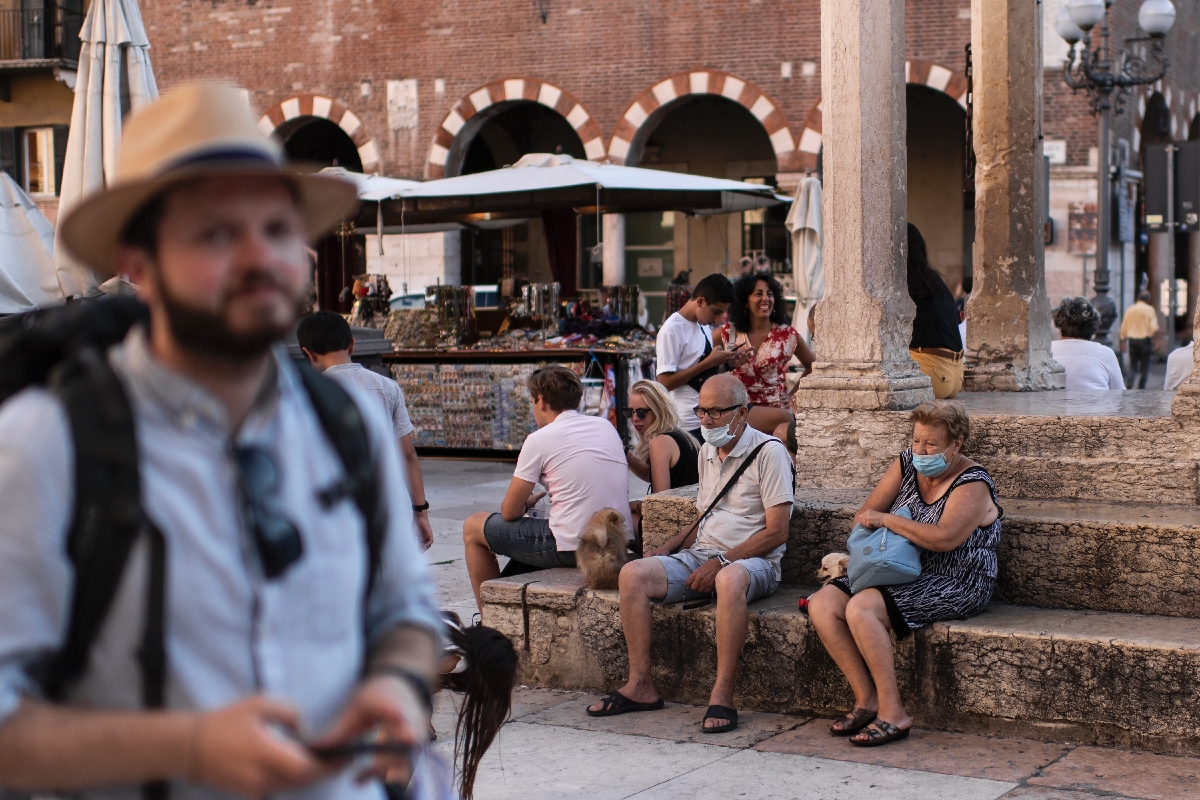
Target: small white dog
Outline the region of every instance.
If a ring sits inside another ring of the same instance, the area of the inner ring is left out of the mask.
[[[845,576],[847,574],[849,558],[848,554],[842,553],[830,553],[823,558],[821,562],[821,566],[816,572],[816,576],[824,585],[836,578]]]

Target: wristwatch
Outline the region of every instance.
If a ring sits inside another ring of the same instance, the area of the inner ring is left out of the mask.
[[[733,562],[728,559],[722,554],[717,554],[716,557],[722,567],[726,567],[731,566]]]
[[[429,501],[427,501],[420,505],[412,505],[413,513],[418,513],[428,511],[430,507]]]

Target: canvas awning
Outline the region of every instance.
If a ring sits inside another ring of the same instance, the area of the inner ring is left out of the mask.
[[[54,227],[22,188],[5,172],[0,172],[0,314],[11,314],[24,312],[40,307],[62,304],[65,300],[56,275],[53,255],[54,245]]]
[[[681,173],[584,161],[564,155],[528,154],[510,167],[422,183],[397,197],[382,201],[382,225],[391,230],[402,223],[407,226],[448,222],[475,224],[513,218],[526,218],[548,211],[571,209],[585,213],[616,213],[677,210],[695,214],[723,214],[777,205],[791,199],[774,193],[770,186]],[[365,204],[360,213],[360,227],[375,223],[375,204]]]

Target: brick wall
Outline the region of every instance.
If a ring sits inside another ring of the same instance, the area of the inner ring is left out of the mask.
[[[673,0],[669,2],[556,0],[403,0],[142,0],[141,8],[153,47],[152,58],[161,89],[199,78],[227,78],[249,88],[254,109],[263,114],[286,99],[305,93],[342,102],[362,122],[364,136],[376,145],[383,173],[416,178],[428,176],[427,163],[439,126],[458,102],[486,83],[511,78],[537,78],[573,94],[595,120],[606,146],[630,102],[673,73],[705,68],[727,72],[758,87],[782,113],[797,144],[820,93],[819,74],[804,76],[804,62],[820,62],[819,0]],[[957,73],[963,71],[963,49],[970,36],[969,0],[909,0],[906,27],[908,57],[942,65]],[[1046,136],[1067,139],[1069,164],[1087,164],[1087,149],[1095,143],[1095,126],[1082,95],[1071,96],[1054,69],[1046,72]],[[1169,38],[1176,111],[1182,120],[1200,85],[1197,0],[1178,0],[1179,22]],[[392,131],[388,125],[386,81],[417,79],[418,114],[415,128]],[[1137,2],[1117,3],[1117,32],[1126,36],[1135,26]],[[1131,139],[1137,104],[1133,96],[1130,113],[1119,119],[1113,135]],[[792,63],[792,78],[781,77],[781,63]]]

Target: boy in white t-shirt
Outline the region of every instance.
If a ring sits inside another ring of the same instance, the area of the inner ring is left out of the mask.
[[[629,537],[632,530],[629,509],[627,463],[619,433],[607,419],[580,414],[577,410],[583,395],[583,386],[573,371],[558,364],[535,371],[528,382],[537,430],[526,438],[499,513],[476,512],[464,522],[465,560],[478,604],[481,584],[500,575],[497,554],[533,568],[576,567],[575,552],[584,526],[595,512],[609,507],[621,514]],[[524,515],[543,495],[532,493],[537,484],[544,485],[550,497],[550,519],[529,518]]]
[[[724,315],[735,298],[733,284],[722,274],[712,274],[698,281],[690,301],[663,323],[656,337],[656,380],[668,390],[676,406],[682,427],[700,441],[700,421],[693,410],[698,402],[700,385],[723,365],[737,367],[747,355],[712,347],[711,328]]]

